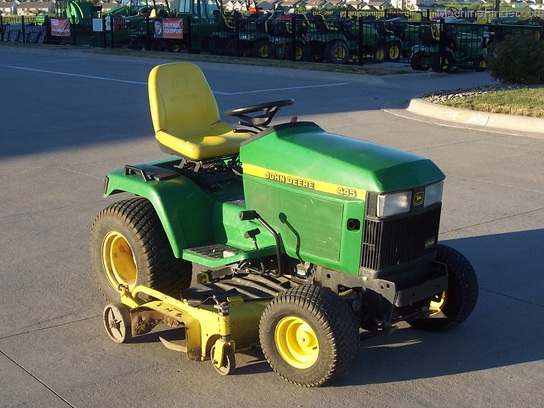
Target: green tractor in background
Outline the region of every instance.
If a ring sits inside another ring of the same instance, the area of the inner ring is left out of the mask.
[[[309,23],[307,16],[304,14],[284,14],[278,13],[267,25],[269,37],[268,54],[271,59],[292,59],[299,61],[309,58],[308,53],[308,49],[306,45],[306,39]]]
[[[246,11],[242,12],[236,10],[228,12],[218,8],[214,13],[215,19],[217,24],[217,28],[212,34],[210,50],[212,54],[220,54],[244,56],[249,56],[257,58],[269,58],[269,52],[270,39],[269,30],[269,23],[279,16],[283,15],[283,11],[277,10],[263,12],[262,9],[252,7],[250,1],[246,1]]]
[[[279,109],[294,104],[291,99],[226,110],[225,115],[239,118],[239,127],[221,121],[215,98],[201,70],[191,62],[162,64],[152,69],[148,84],[151,115],[158,146],[170,156],[142,163],[129,164],[106,175],[104,196],[127,192],[134,195],[110,205],[97,215],[90,232],[90,250],[93,273],[108,304],[104,310],[104,326],[111,339],[119,343],[129,342],[133,336],[147,333],[160,323],[185,329],[178,342],[161,338],[166,347],[186,354],[192,360],[209,360],[219,374],[231,374],[236,367],[235,352],[260,346],[272,369],[289,382],[307,387],[327,385],[343,374],[358,351],[361,331],[392,332],[402,320],[421,330],[441,331],[453,328],[468,319],[478,299],[478,280],[471,264],[459,251],[438,242],[444,174],[428,159],[383,146],[327,132],[314,123],[292,121],[269,126]]]
[[[410,61],[412,69],[425,71],[430,68],[435,72],[447,72],[457,68],[471,69],[481,72],[486,70],[486,61],[483,51],[483,29],[475,24],[473,30],[467,29],[466,24],[457,26],[452,21],[443,25],[443,28],[438,29],[439,25],[437,23],[420,25],[420,43],[413,47]]]
[[[323,60],[337,64],[343,64],[351,60],[356,60],[360,55],[364,57],[370,56],[373,62],[396,61],[400,58],[402,50],[402,40],[392,32],[386,30],[383,22],[375,20],[361,22],[361,20],[341,16],[337,13],[326,18],[322,15],[316,14],[311,17],[306,40],[309,50],[307,54],[317,61]]]
[[[114,43],[118,45],[126,44],[129,48],[136,49],[146,48],[178,52],[182,49],[186,49],[190,52],[199,52],[203,49],[209,50],[212,34],[217,28],[215,13],[222,7],[218,1],[194,0],[178,0],[168,1],[163,5],[159,5],[153,0],[152,4],[147,0],[123,0],[119,6],[107,11],[101,14],[108,25],[111,21],[111,29],[107,29],[107,43],[111,42],[111,35],[114,35]]]
[[[283,14],[282,12],[274,11],[267,11],[260,15],[258,13],[243,19],[240,23],[240,28],[238,36],[238,46],[242,52],[243,55],[247,55],[256,58],[270,58],[270,42],[269,25],[274,19]]]
[[[215,15],[222,7],[219,1],[215,0],[210,1],[204,0],[175,0],[166,2],[166,7],[158,7],[153,0],[153,6],[148,5],[146,0],[137,0],[141,3],[146,2],[145,6],[139,8],[137,15],[127,18],[127,25],[131,33],[131,48],[140,48],[147,46],[157,50],[165,50],[176,52],[185,49],[192,53],[198,53],[202,50],[209,50],[212,33],[218,29]],[[130,2],[135,0],[126,0]]]

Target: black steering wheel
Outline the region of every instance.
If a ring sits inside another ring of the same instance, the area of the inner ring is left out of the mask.
[[[271,121],[280,108],[294,104],[294,99],[286,99],[284,100],[274,101],[227,110],[224,112],[225,116],[233,116],[240,119],[240,125],[254,127],[260,130],[262,127],[266,127]],[[255,116],[247,116],[248,113],[263,112],[262,114]]]

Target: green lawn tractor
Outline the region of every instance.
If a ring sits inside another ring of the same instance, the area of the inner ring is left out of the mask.
[[[380,63],[386,60],[392,61],[396,61],[400,58],[402,50],[402,42],[400,38],[393,34],[383,32],[383,22],[372,20],[365,22],[361,20],[344,17],[339,17],[329,22],[329,26],[334,25],[343,36],[346,42],[348,52],[351,58],[355,59],[360,56],[363,58],[370,57],[374,63]],[[326,54],[331,62],[339,63],[339,61],[346,62],[337,57],[343,55],[342,48],[338,47],[341,41],[331,42],[325,49]]]
[[[483,54],[483,36],[477,33],[473,32],[465,26],[458,26],[451,24],[446,25],[441,36],[437,36],[433,32],[436,26],[426,25],[424,24],[420,26],[420,35],[421,43],[413,47],[410,61],[412,69],[425,71],[430,68],[435,72],[447,72],[457,68],[471,69],[481,72],[486,70],[486,60]]]
[[[227,14],[218,9],[213,13],[214,17],[216,28],[212,33],[210,41],[210,52],[215,55],[230,55],[232,56],[237,54],[236,25],[236,20],[241,17],[238,12],[231,13]]]
[[[269,22],[267,26],[268,27],[269,41],[268,52],[269,58],[276,59],[293,59],[297,61],[308,59],[308,51],[306,39],[309,23],[307,16],[303,14],[287,14],[285,15],[280,15]]]
[[[198,53],[203,49],[209,50],[212,33],[218,29],[214,14],[219,13],[222,7],[218,1],[201,2],[197,0],[184,1],[180,0],[174,0],[159,4],[154,0],[122,0],[120,5],[105,12],[104,16],[113,17],[113,22],[123,29],[115,31],[115,43],[127,43],[129,48],[139,50],[145,47],[152,50],[178,52],[185,49],[192,53]]]
[[[270,38],[268,26],[270,22],[274,20],[279,15],[273,12],[267,12],[259,16],[255,15],[245,18],[240,21],[240,27],[238,35],[238,45],[243,55],[258,58],[269,58]]]
[[[106,207],[96,216],[90,232],[90,256],[94,275],[108,304],[103,313],[105,329],[112,340],[123,344],[161,324],[179,328],[160,340],[170,349],[186,353],[190,360],[209,360],[219,374],[231,374],[236,366],[235,353],[259,346],[273,370],[288,382],[309,387],[327,385],[344,373],[355,358],[363,332],[392,332],[402,320],[421,330],[442,331],[460,325],[471,313],[478,298],[478,283],[473,267],[459,251],[438,242],[444,174],[429,159],[375,144],[327,132],[314,123],[291,121],[271,126],[271,121],[280,108],[294,104],[290,99],[227,110],[224,115],[239,118],[238,127],[221,120],[215,98],[201,70],[193,63],[177,62],[157,66],[150,72],[148,86],[151,115],[156,139],[167,157],[142,163],[129,164],[106,175],[103,194],[129,193],[133,195]]]
[[[336,17],[332,21],[328,21],[322,14],[309,15],[309,23],[307,33],[305,37],[306,43],[306,59],[312,61],[326,61],[335,64],[345,64],[350,58],[350,48],[348,40],[342,31],[335,24]]]
[[[419,36],[420,34],[420,28],[421,21],[417,21],[409,20],[405,17],[393,17],[383,21],[390,29],[401,41],[401,56],[404,58],[409,58],[415,45],[419,44],[420,40]]]

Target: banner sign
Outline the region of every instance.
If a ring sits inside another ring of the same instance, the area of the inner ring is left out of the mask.
[[[70,37],[71,33],[70,32],[70,23],[68,18],[50,18],[51,28],[51,36],[64,37]]]
[[[112,18],[108,17],[102,18],[92,18],[92,32],[102,32],[104,27],[106,31],[111,31],[112,27],[112,19],[113,21],[113,32],[121,31],[126,29],[126,20],[123,18]]]
[[[103,19],[99,18],[93,18],[92,21],[92,31],[95,32],[102,32],[103,30]],[[108,31],[111,29],[109,21],[109,19],[106,19],[106,30]]]
[[[155,21],[154,26],[155,34],[155,38],[174,39],[183,39],[183,19],[179,18],[163,18],[165,19]]]

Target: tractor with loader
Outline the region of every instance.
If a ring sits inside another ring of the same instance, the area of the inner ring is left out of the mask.
[[[226,110],[224,115],[238,118],[237,127],[221,120],[217,103],[202,71],[190,62],[160,64],[150,71],[148,83],[150,110],[156,140],[167,157],[140,163],[130,163],[106,175],[103,194],[129,193],[134,195],[107,206],[96,217],[90,231],[90,251],[93,273],[107,304],[102,315],[106,332],[113,341],[123,344],[161,324],[181,328],[178,340],[160,338],[168,348],[185,353],[193,361],[209,360],[219,374],[231,374],[236,368],[235,353],[259,346],[272,369],[289,382],[308,387],[327,385],[342,376],[356,356],[362,332],[392,332],[401,320],[421,330],[441,331],[453,328],[468,319],[478,299],[478,280],[468,259],[454,248],[438,243],[444,174],[431,160],[406,152],[328,132],[312,122],[296,121],[270,125],[278,110],[294,103],[289,99]]]

